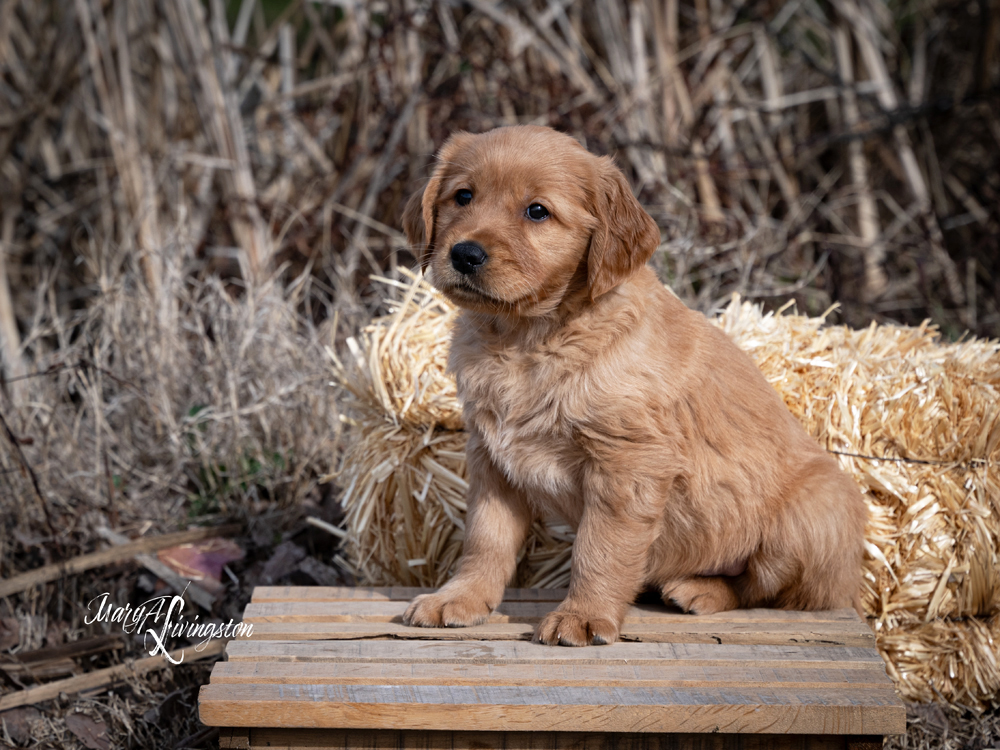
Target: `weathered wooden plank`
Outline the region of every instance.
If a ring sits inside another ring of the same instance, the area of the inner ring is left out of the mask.
[[[773,623],[760,626],[749,624],[702,623],[693,618],[685,622],[667,623],[624,622],[620,636],[623,641],[737,644],[805,644],[835,646],[874,646],[874,637],[867,627],[858,623],[856,628],[849,624],[832,632],[821,627],[812,628],[794,624]],[[498,640],[531,641],[536,624],[516,622],[493,622],[466,628],[421,628],[405,626],[397,622],[336,622],[286,621],[281,617],[276,623],[252,614],[244,620],[253,624],[252,640],[348,640],[382,638],[406,640]]]
[[[313,586],[256,586],[252,594],[252,602],[314,601],[319,602],[342,601],[408,601],[418,595],[435,591],[433,588],[395,586],[391,587],[335,587]],[[568,593],[566,589],[509,588],[505,590],[504,601],[562,601]]]
[[[823,746],[809,735],[879,735],[904,731],[906,714],[887,677],[871,631],[852,609],[823,612],[740,610],[704,617],[688,616],[659,605],[639,604],[628,611],[620,644],[562,650],[528,642],[538,621],[565,597],[565,590],[510,590],[488,623],[472,628],[425,629],[404,627],[400,620],[410,598],[430,590],[411,588],[258,587],[243,619],[254,626],[254,639],[229,642],[229,662],[218,664],[200,698],[201,719],[212,726],[250,728],[220,736],[220,744],[233,747],[308,747],[436,749],[504,747],[508,750],[612,750],[844,750],[842,736]]]
[[[583,664],[652,666],[681,662],[688,666],[737,666],[758,668],[845,669],[884,669],[884,663],[876,650],[862,647],[828,647],[801,645],[748,645],[669,643],[618,643],[607,646],[588,646],[573,648],[552,647],[528,642],[480,641],[453,642],[430,640],[417,643],[395,640],[260,641],[239,639],[228,643],[227,653],[230,661],[281,661],[352,662],[483,664],[526,664],[559,665]]]
[[[320,748],[336,748],[344,750],[482,750],[486,748],[503,748],[507,750],[845,750],[846,738],[838,735],[764,734],[745,735],[723,734],[595,733],[567,732],[460,732],[436,731],[303,729],[254,728],[244,730],[237,741],[229,740],[229,735],[220,735],[220,747],[277,750],[316,750]],[[881,746],[882,736],[862,737]],[[233,744],[222,744],[223,736]]]
[[[279,587],[258,586],[253,590],[251,602],[255,604],[286,602],[291,603],[364,602],[360,609],[344,609],[343,611],[364,611],[384,614],[390,611],[401,615],[408,602],[417,595],[436,591],[431,588],[403,587],[360,587],[283,586]],[[709,622],[790,622],[797,621],[820,622],[863,622],[851,607],[833,610],[804,611],[768,609],[746,609],[732,610],[709,615],[698,615],[697,619]],[[567,589],[507,589],[498,611],[505,612],[505,606],[515,603],[550,602],[559,603],[566,597]],[[659,605],[641,604],[630,607],[630,616],[635,617],[657,615],[666,619],[694,617]],[[390,602],[402,602],[400,609],[380,609],[381,604]]]
[[[250,640],[353,640],[378,638],[406,640],[422,640],[463,641],[467,640],[530,641],[535,627],[525,623],[507,623],[487,624],[465,628],[418,628],[405,626],[397,623],[368,623],[264,622],[254,621]]]
[[[724,689],[555,687],[551,688],[495,686],[262,685],[210,684],[202,687],[199,700],[202,722],[211,726],[241,726],[438,729],[493,731],[581,731],[864,734],[900,731],[905,727],[905,711],[892,689],[866,690],[752,688]]]
[[[587,664],[583,665],[391,663],[353,662],[324,663],[312,662],[257,662],[233,661],[216,663],[210,681],[217,684],[458,685],[471,686],[517,685],[543,687],[684,687],[688,688],[719,687],[758,687],[765,685],[786,688],[826,688],[885,689],[890,685],[880,670],[808,669],[785,669],[742,667],[707,667],[676,665]]]
[[[625,623],[682,623],[686,625],[696,622],[705,624],[745,626],[767,626],[778,624],[834,628],[841,626],[855,632],[872,632],[852,609],[806,612],[764,609],[750,610],[737,610],[738,615],[725,617],[715,615],[702,617],[669,610],[665,606],[651,605],[633,605],[626,612]],[[306,601],[252,602],[246,606],[244,619],[250,621],[277,621],[350,622],[354,621],[375,622],[400,621],[408,605],[406,601],[348,601],[333,602]],[[505,601],[491,614],[490,622],[536,622],[557,607],[559,602],[509,602]]]

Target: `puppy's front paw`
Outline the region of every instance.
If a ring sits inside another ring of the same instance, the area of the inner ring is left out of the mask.
[[[568,646],[601,645],[614,643],[618,638],[619,632],[618,627],[611,619],[592,617],[574,612],[557,610],[546,615],[537,628],[533,640],[537,643]]]
[[[463,627],[481,624],[487,620],[492,609],[483,599],[459,594],[451,594],[442,591],[437,593],[420,595],[411,602],[403,616],[403,624],[424,627]]]

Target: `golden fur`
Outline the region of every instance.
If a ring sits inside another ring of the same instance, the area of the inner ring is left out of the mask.
[[[518,126],[473,135],[458,132],[445,143],[430,182],[406,207],[403,222],[408,238],[420,251],[433,283],[462,309],[449,355],[468,432],[469,495],[465,545],[458,574],[436,593],[415,598],[403,621],[420,626],[466,626],[484,621],[501,600],[533,518],[557,514],[577,528],[568,597],[536,628],[536,641],[574,645],[614,643],[627,607],[644,587],[656,587],[665,599],[694,614],[758,606],[816,610],[857,604],[866,510],[857,487],[803,430],[748,357],[722,333],[664,289],[646,263],[659,243],[658,230],[610,159],[594,157],[572,138],[547,128]],[[476,241],[489,257],[472,272],[460,272],[452,259],[453,246]],[[537,202],[550,214],[534,222],[525,211]],[[462,190],[472,191],[466,206],[457,199]]]

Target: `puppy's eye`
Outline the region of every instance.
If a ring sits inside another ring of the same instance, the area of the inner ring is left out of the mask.
[[[539,222],[545,220],[550,215],[548,210],[540,204],[534,203],[529,206],[526,211],[526,216],[533,221]]]
[[[466,206],[471,202],[473,195],[470,189],[459,189],[455,195],[455,201],[460,206]]]

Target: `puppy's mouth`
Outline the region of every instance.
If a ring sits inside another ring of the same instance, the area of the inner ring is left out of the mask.
[[[483,290],[464,277],[462,277],[452,282],[447,289],[442,290],[449,294],[454,295],[461,300],[475,301],[480,303],[484,302],[499,306],[509,307],[517,303],[499,298]]]

